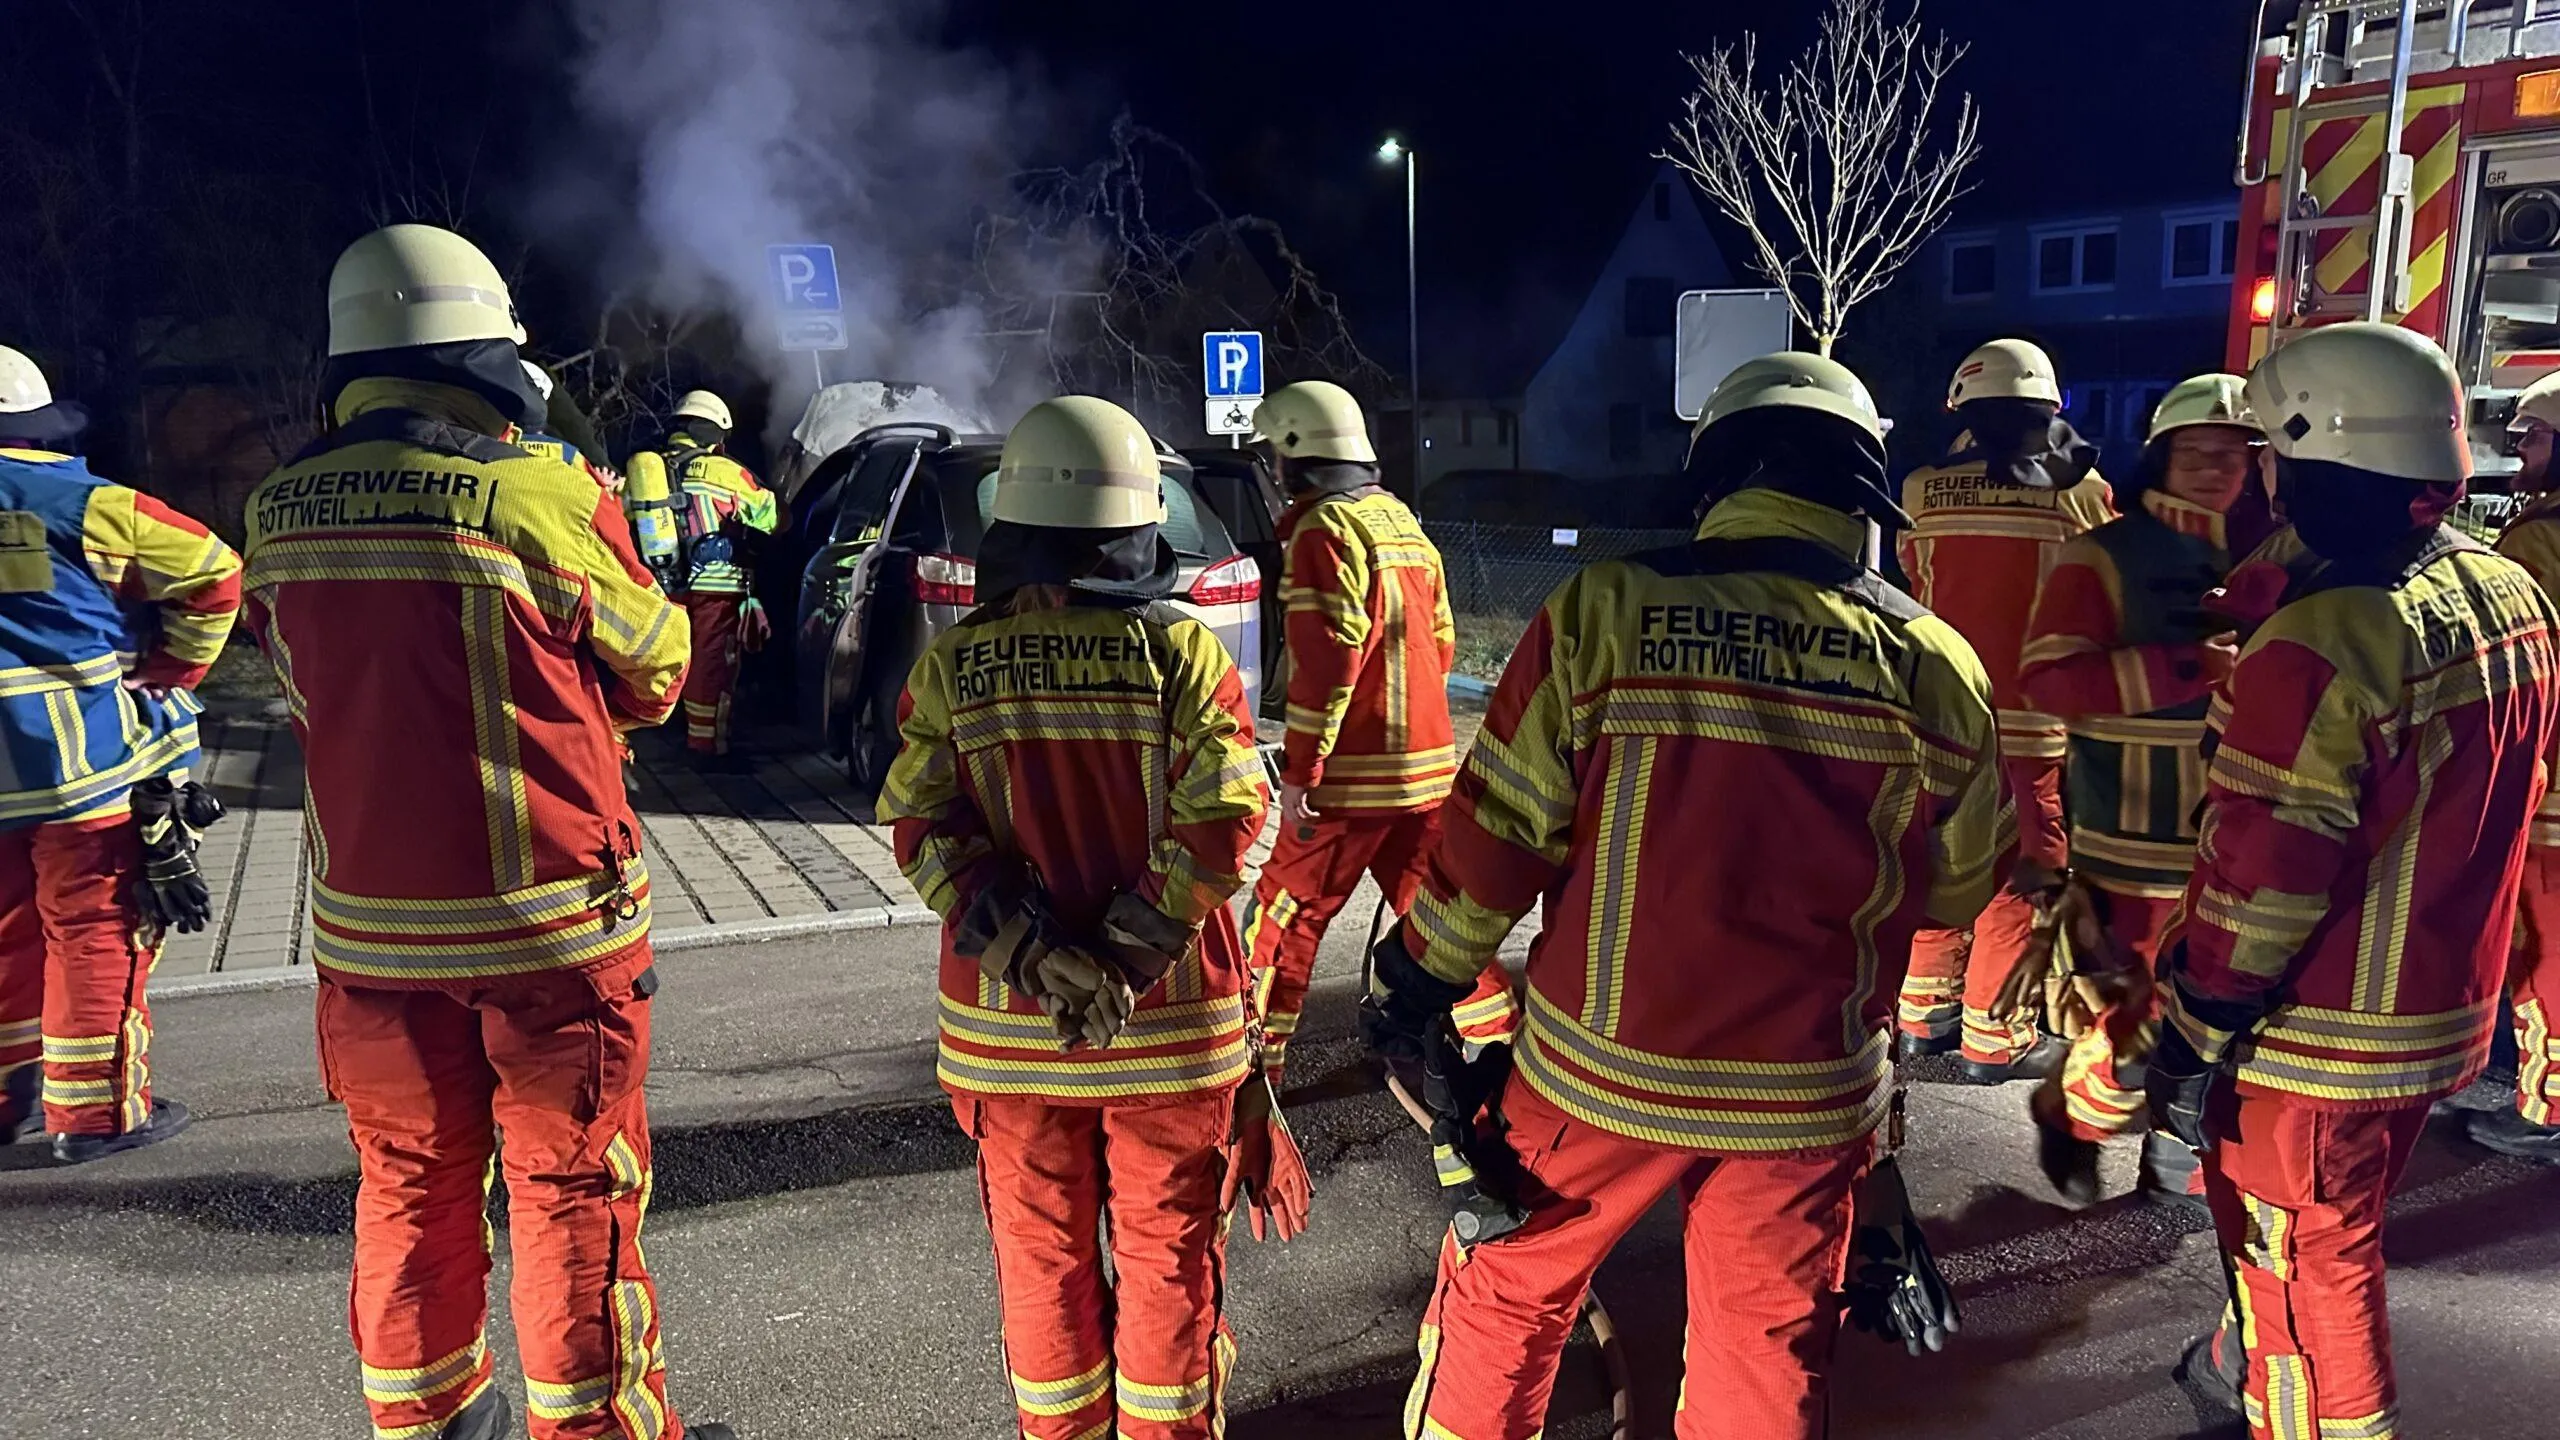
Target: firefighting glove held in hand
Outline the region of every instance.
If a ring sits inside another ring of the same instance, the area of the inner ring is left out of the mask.
[[[1190,950],[1197,933],[1194,928],[1176,920],[1134,895],[1124,892],[1114,896],[1103,918],[1103,935],[1107,957],[1118,966],[1137,993],[1146,993]]]
[[[739,617],[739,642],[742,650],[749,654],[761,652],[770,641],[772,630],[770,621],[759,600],[749,596],[741,605]]]
[[[1248,1223],[1256,1240],[1290,1241],[1306,1229],[1313,1189],[1302,1156],[1282,1116],[1278,1100],[1267,1074],[1256,1072],[1238,1089],[1233,1121],[1233,1153],[1222,1191],[1220,1214],[1230,1213],[1240,1196],[1246,1202]]]
[[[1424,1059],[1424,1039],[1474,987],[1441,979],[1413,959],[1406,940],[1409,922],[1399,920],[1372,951],[1372,992],[1361,1004],[1361,1024],[1367,1048],[1384,1062],[1417,1065]]]
[[[1518,1202],[1523,1168],[1505,1136],[1499,1114],[1492,1111],[1512,1069],[1509,1045],[1491,1045],[1476,1060],[1467,1060],[1464,1045],[1445,1021],[1426,1031],[1422,1056],[1424,1106],[1430,1113],[1435,1167],[1452,1219],[1452,1234],[1464,1248],[1513,1233],[1528,1222],[1528,1211]]]
[[[1061,1038],[1072,1048],[1080,1044],[1106,1049],[1126,1024],[1136,1000],[1128,984],[1101,961],[1077,947],[1063,947],[1047,951],[1037,967],[1033,989],[1058,1025]]]
[[[1877,1163],[1860,1186],[1847,1282],[1843,1296],[1851,1321],[1860,1329],[1904,1344],[1909,1355],[1939,1351],[1961,1327],[1957,1303],[1933,1258],[1910,1202],[1896,1159],[1888,1157]]]
[[[2174,1137],[2199,1153],[2209,1150],[2214,1139],[2208,1121],[2208,1109],[2216,1083],[2221,1077],[2221,1068],[2202,1059],[2186,1035],[2175,1024],[2164,1024],[2150,1059],[2144,1086],[2154,1128]]]
[[[218,800],[204,787],[190,783],[181,789],[164,776],[136,783],[130,800],[141,834],[143,850],[143,884],[137,898],[144,913],[163,928],[190,934],[207,928],[212,917],[209,889],[195,862],[200,829],[223,813]]]

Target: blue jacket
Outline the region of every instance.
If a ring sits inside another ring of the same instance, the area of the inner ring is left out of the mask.
[[[0,450],[0,830],[120,813],[135,781],[196,762],[198,706],[187,692],[219,654],[240,603],[240,560],[204,527],[151,499],[93,476],[79,459],[37,451]],[[165,691],[165,698],[127,688],[127,679]]]

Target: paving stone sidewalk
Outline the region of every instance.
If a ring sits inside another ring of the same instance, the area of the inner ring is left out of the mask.
[[[830,916],[879,924],[917,905],[917,897],[896,869],[885,830],[869,823],[869,802],[850,790],[840,771],[816,756],[793,751],[779,731],[745,774],[701,774],[656,735],[641,737],[636,794],[653,888],[654,927],[662,936],[717,928],[742,932],[799,921],[822,925]],[[231,812],[207,832],[199,860],[214,893],[215,923],[204,933],[171,936],[157,973],[162,980],[309,965],[308,879],[303,849],[301,754],[284,719],[270,710],[252,709],[203,717],[208,778]]]

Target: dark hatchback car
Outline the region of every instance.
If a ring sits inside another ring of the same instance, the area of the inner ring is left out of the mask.
[[[907,674],[933,638],[976,604],[976,557],[990,517],[1002,437],[961,435],[937,426],[892,425],[865,432],[817,466],[794,496],[791,551],[800,575],[793,643],[799,717],[843,762],[854,787],[875,792],[897,747],[896,705]],[[1169,450],[1162,454],[1168,515],[1163,531],[1181,564],[1173,603],[1213,628],[1239,664],[1250,705],[1259,706],[1266,661],[1265,603],[1277,605],[1276,587],[1253,552],[1262,548],[1277,562],[1268,488],[1247,456],[1227,451],[1202,465]]]

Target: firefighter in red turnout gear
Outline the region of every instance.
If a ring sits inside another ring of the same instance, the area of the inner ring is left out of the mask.
[[[2164,953],[2168,1021],[2148,1073],[2153,1121],[2203,1152],[2208,1199],[2236,1290],[2233,1326],[2246,1360],[2244,1402],[2253,1436],[2391,1436],[2399,1432],[2384,1296],[2383,1211],[2434,1100],[2466,1086],[2485,1067],[2532,821],[2560,752],[2560,615],[2527,572],[2441,523],[2470,477],[2463,389],[2444,354],[2412,330],[2344,323],[2307,331],[2260,363],[2246,393],[2275,453],[2282,508],[2319,566],[2288,587],[2279,609],[2249,637],[2230,682],[2230,714],[2212,758],[2186,924]]]
[[[1714,500],[1690,546],[1589,567],[1550,598],[1514,652],[1459,780],[1416,907],[1380,948],[1370,1040],[1385,1056],[1410,1055],[1468,994],[1511,926],[1543,898],[1545,927],[1530,954],[1516,1068],[1496,1103],[1526,1224],[1468,1248],[1449,1237],[1420,1337],[1421,1367],[1403,1418],[1407,1437],[1525,1440],[1541,1432],[1556,1367],[1590,1278],[1616,1243],[1666,1191],[1678,1190],[1687,1230],[1689,1383],[1674,1427],[1681,1440],[1810,1440],[1827,1426],[1826,1375],[1850,1245],[1853,1195],[1891,1104],[1894,1000],[1912,933],[1923,923],[1962,928],[1992,894],[2013,843],[1988,678],[1961,637],[1860,565],[1872,521],[1902,520],[1885,487],[1881,427],[1863,384],[1836,362],[1790,353],[1751,361],[1722,382],[1701,421],[1697,458]]]
[[[240,559],[200,523],[126,487],[100,480],[70,453],[87,420],[80,405],[55,401],[41,371],[19,351],[0,346],[0,1146],[31,1125],[48,1134],[57,1161],[83,1162],[173,1136],[188,1123],[184,1107],[152,1095],[146,982],[168,926],[200,927],[205,897],[181,800],[203,791],[184,775],[199,759],[192,687],[220,654],[240,604]],[[161,901],[189,885],[193,903],[173,913]]]
[[[2020,858],[2042,873],[2061,869],[2068,851],[2061,784],[2067,739],[2060,717],[2031,707],[2018,682],[2022,652],[2037,591],[2064,544],[2114,518],[2110,490],[2094,469],[2096,454],[2059,416],[2061,393],[2050,358],[2026,341],[2002,340],[1980,347],[1958,368],[1947,401],[1965,427],[1946,463],[1914,472],[1903,484],[1903,506],[1914,523],[1899,539],[1899,556],[1915,598],[1966,638],[1991,677],[2000,719],[2004,769],[2018,809]],[[1906,1053],[1933,1053],[1961,1046],[1961,1071],[1982,1084],[2049,1074],[2064,1058],[2061,1041],[2039,1037],[2033,1006],[1996,1014],[1991,1006],[2031,944],[2037,905],[2028,890],[2016,883],[2003,888],[1968,931],[1926,926],[1916,942],[1901,997],[1899,1021]]]
[[[2074,957],[2081,974],[2073,982],[2101,999],[2059,1073],[2047,1079],[2034,1100],[2043,1167],[2066,1197],[2085,1203],[2097,1197],[2097,1142],[2139,1128],[2146,1120],[2138,1070],[2156,1035],[2155,960],[2194,866],[2195,817],[2203,791],[2202,743],[2210,694],[2230,673],[2238,654],[2230,623],[2207,613],[2203,601],[2232,567],[2232,514],[2249,497],[2262,438],[2246,408],[2242,376],[2198,376],[2172,389],[2155,412],[2126,514],[2063,546],[2039,596],[2019,678],[2029,701],[2069,725],[2070,890],[2065,912],[2089,909],[2096,943]],[[2145,1149],[2140,1189],[2184,1195],[2195,1175],[2191,1152],[2162,1136]]]
[[[320,1060],[329,1090],[345,1107],[360,1166],[350,1320],[375,1434],[417,1440],[500,1440],[513,1426],[488,1342],[486,1188],[501,1174],[510,1196],[513,1316],[534,1440],[731,1440],[728,1426],[679,1423],[669,1403],[654,1288],[639,1244],[654,1179],[644,1094],[655,978],[648,938],[650,888],[620,771],[620,732],[661,722],[673,708],[688,642],[683,617],[648,580],[612,499],[585,471],[508,443],[541,413],[515,348],[522,332],[497,269],[463,237],[425,225],[395,225],[355,241],[330,277],[329,431],[259,486],[248,503],[249,616],[273,663],[304,751]]]
[[[2515,1108],[2465,1113],[2471,1139],[2503,1154],[2560,1164],[2560,793],[2549,793],[2534,818],[2519,902],[2519,920],[2507,978],[2519,1058]],[[2547,595],[2560,602],[2560,469],[2555,469],[2555,448],[2560,445],[2560,374],[2537,383],[2519,398],[2511,432],[2512,446],[2523,463],[2514,485],[2527,501],[2501,532],[2496,550],[2526,568]]]
[[[1005,1355],[1022,1435],[1035,1440],[1203,1440],[1221,1433],[1234,1348],[1223,1315],[1230,1137],[1268,1087],[1238,1092],[1250,1071],[1241,942],[1228,905],[1266,813],[1267,797],[1239,673],[1212,631],[1170,606],[1176,562],[1162,535],[1162,476],[1153,441],[1135,419],[1101,399],[1070,397],[1035,405],[1007,438],[979,566],[981,606],[937,639],[913,669],[900,707],[903,742],[878,802],[903,870],[943,919],[938,1076],[979,1150],[981,1190],[995,1253]]]
[[[1327,381],[1284,386],[1257,408],[1257,434],[1270,445],[1290,506],[1279,522],[1289,662],[1287,722],[1278,837],[1256,884],[1246,935],[1265,1040],[1261,1060],[1276,1083],[1301,1015],[1322,937],[1365,873],[1373,874],[1396,915],[1409,910],[1457,763],[1446,691],[1456,638],[1440,556],[1409,508],[1382,488],[1363,414],[1352,395]],[[1516,1012],[1507,977],[1492,966],[1457,1017],[1463,1034],[1484,1044],[1509,1041]]]

